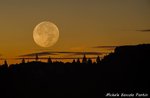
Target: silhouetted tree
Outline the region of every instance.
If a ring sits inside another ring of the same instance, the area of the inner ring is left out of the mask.
[[[4,65],[8,65],[6,59],[4,62]]]
[[[52,63],[52,61],[50,57],[48,59],[48,63]]]
[[[25,63],[25,59],[23,58],[21,63],[25,64],[23,63]]]
[[[76,63],[74,58],[72,62],[72,63]]]
[[[80,64],[80,59],[78,58],[77,60],[77,64]]]
[[[101,61],[99,55],[96,59],[96,63],[99,64]]]
[[[4,68],[8,68],[8,64],[6,60],[4,60],[3,68],[4,66]]]
[[[36,59],[35,57],[36,62],[37,62],[39,58],[37,53],[36,55]]]
[[[82,60],[82,63],[85,64],[87,63],[87,59],[85,55],[84,56]]]
[[[88,64],[92,64],[92,60],[89,58],[87,62]]]

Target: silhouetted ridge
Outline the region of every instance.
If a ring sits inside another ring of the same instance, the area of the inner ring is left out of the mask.
[[[98,56],[96,59],[96,63],[93,63],[92,60],[84,55],[82,61],[79,59],[75,60],[74,59],[72,63],[52,62],[49,56],[47,63],[40,62],[37,55],[36,61],[25,63],[25,59],[22,59],[22,63],[18,64],[12,65],[8,67],[6,59],[4,62],[4,65],[0,66],[0,98],[38,98],[36,97],[45,98],[54,98],[58,97],[73,98],[84,98],[89,97],[94,98],[105,97],[105,93],[123,93],[121,92],[128,93],[147,93],[150,91],[148,86],[150,82],[149,80],[150,52],[150,44],[142,44],[144,45],[130,46],[124,46],[116,47],[115,51],[106,56],[102,59]]]
[[[139,64],[137,65],[142,64],[147,64],[145,65],[149,64],[150,50],[150,44],[141,44],[143,45],[131,46],[124,46],[116,47],[114,53],[111,53],[107,56],[103,58],[105,59],[101,60],[108,63],[112,63],[125,64]]]

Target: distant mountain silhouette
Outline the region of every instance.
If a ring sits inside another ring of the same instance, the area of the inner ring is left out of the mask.
[[[114,53],[110,53],[109,55],[104,57],[101,63],[103,64],[101,65],[112,65],[114,66],[110,66],[108,67],[113,67],[113,70],[116,66],[116,69],[126,70],[126,68],[129,72],[129,70],[131,71],[135,71],[136,69],[141,70],[143,69],[144,70],[150,69],[148,68],[149,66],[147,65],[150,65],[150,44],[141,44],[143,45],[131,46],[124,46],[116,47]]]
[[[102,59],[100,59],[99,55],[96,59],[96,62],[92,62],[90,58],[88,58],[84,55],[82,62],[79,59],[75,60],[71,63],[56,62],[52,62],[49,57],[47,63],[41,62],[37,60],[33,62],[27,62],[27,64],[23,58],[22,63],[8,66],[5,60],[4,65],[0,66],[0,98],[38,98],[36,97],[45,98],[53,98],[57,97],[74,98],[84,98],[89,97],[94,98],[105,97],[105,93],[117,93],[121,92],[128,93],[135,93],[133,92],[142,93],[148,93],[149,89],[148,84],[150,83],[149,79],[150,53],[150,44],[142,44],[144,45],[128,46],[124,46],[116,47],[114,53],[111,53]]]

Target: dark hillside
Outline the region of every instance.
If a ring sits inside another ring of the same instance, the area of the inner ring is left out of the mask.
[[[0,98],[34,98],[41,97],[39,98],[62,97],[75,98],[79,97],[83,98],[87,97],[96,98],[101,96],[105,96],[106,93],[117,92],[117,93],[121,92],[132,93],[136,92],[141,93],[148,93],[149,90],[148,85],[150,83],[149,79],[150,53],[150,45],[144,44],[145,45],[129,46],[121,46],[116,48],[114,53],[110,53],[110,54],[106,56],[98,63],[65,63],[59,62],[51,63],[35,62],[23,63],[9,66],[9,68],[6,63],[0,67]]]

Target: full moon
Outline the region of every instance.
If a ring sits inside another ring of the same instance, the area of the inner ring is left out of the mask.
[[[36,44],[42,47],[50,47],[54,45],[58,40],[59,36],[59,31],[57,26],[53,23],[48,21],[43,21],[45,22],[42,22],[37,25],[36,26],[34,29],[33,34],[33,38]]]

